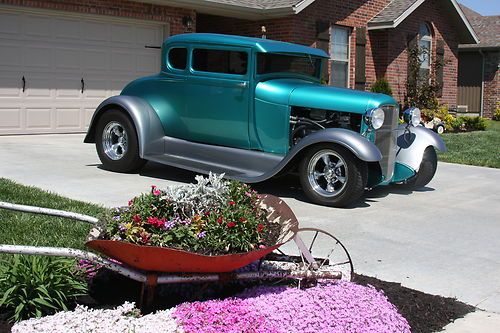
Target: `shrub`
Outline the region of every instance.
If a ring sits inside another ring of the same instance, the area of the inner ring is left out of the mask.
[[[198,183],[168,188],[161,190],[153,186],[150,193],[143,194],[129,201],[129,206],[125,208],[115,209],[102,219],[106,231],[102,238],[130,242],[135,244],[175,248],[207,255],[215,255],[231,253],[247,252],[262,247],[273,245],[272,236],[268,229],[265,211],[259,207],[257,193],[251,190],[249,186],[236,181],[223,180],[221,176],[210,174],[208,178],[196,177]]]
[[[455,118],[451,123],[451,125],[454,131],[484,131],[486,128],[486,119],[482,117],[478,116],[475,117],[462,116]]]
[[[392,96],[392,89],[389,83],[386,78],[380,78],[375,82],[371,88],[371,92],[378,93],[386,94],[387,95]]]
[[[494,114],[492,118],[494,120],[500,121],[500,102],[498,102],[497,105],[497,107]]]
[[[73,305],[76,298],[85,294],[87,288],[81,273],[75,269],[75,260],[37,256],[27,256],[15,255],[0,262],[0,292],[3,296],[0,300],[0,306],[12,314],[10,320],[15,321],[54,313],[61,310],[68,310],[69,306]]]

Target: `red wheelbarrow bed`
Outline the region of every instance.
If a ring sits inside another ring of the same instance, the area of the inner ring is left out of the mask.
[[[216,273],[220,273],[229,272],[245,266],[261,258],[281,246],[283,244],[279,244],[259,250],[244,253],[210,256],[175,249],[149,246],[138,245],[126,242],[106,240],[93,240],[86,243],[87,246],[109,257],[117,260],[131,267],[147,271],[165,272]]]
[[[276,241],[276,245],[253,251],[244,253],[210,256],[170,248],[138,245],[127,242],[98,239],[90,237],[86,245],[110,258],[115,259],[133,268],[149,271],[161,272],[208,273],[220,273],[229,272],[245,266],[263,257],[292,239],[298,230],[298,221],[288,205],[280,198],[270,195],[259,195],[261,207],[267,211],[267,220],[271,223],[279,224],[281,232]]]

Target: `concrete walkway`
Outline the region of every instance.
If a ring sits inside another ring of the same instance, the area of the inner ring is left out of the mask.
[[[400,282],[405,286],[432,294],[452,297],[490,312],[500,313],[500,187],[500,170],[444,163],[440,163],[436,177],[425,189],[411,193],[395,187],[382,187],[369,192],[361,203],[348,209],[337,209],[312,205],[308,203],[298,188],[299,184],[296,177],[290,176],[258,184],[255,189],[283,197],[296,213],[302,227],[318,227],[336,235],[349,249],[358,273],[369,275],[388,281]],[[123,205],[134,195],[149,190],[150,185],[165,186],[195,181],[193,173],[149,162],[140,174],[117,174],[102,169],[93,145],[82,144],[83,135],[79,134],[63,135],[13,136],[0,137],[0,176],[25,184],[32,185],[73,198],[109,206]],[[467,322],[474,322],[476,317],[471,315]]]

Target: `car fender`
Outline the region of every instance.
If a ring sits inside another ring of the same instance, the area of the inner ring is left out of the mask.
[[[310,134],[298,142],[289,152],[284,159],[289,160],[305,149],[319,143],[333,143],[344,147],[353,153],[358,159],[368,162],[377,162],[382,159],[382,155],[379,149],[370,141],[358,133],[349,130],[338,128],[330,128],[322,130]]]
[[[446,145],[439,135],[431,130],[421,126],[416,127],[404,125],[399,125],[397,132],[397,147],[396,162],[407,166],[418,172],[422,161],[424,152],[427,147],[431,146],[443,152],[447,151]]]
[[[139,155],[143,157],[148,154],[163,153],[163,146],[162,139],[165,135],[159,117],[149,103],[140,97],[123,95],[117,95],[109,98],[103,101],[97,108],[93,116],[84,141],[86,143],[96,143],[96,127],[101,115],[108,110],[119,109],[123,110],[127,113],[134,123],[137,134],[139,147]]]

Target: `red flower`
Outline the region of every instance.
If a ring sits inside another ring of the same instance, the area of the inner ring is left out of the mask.
[[[137,214],[132,217],[132,218],[134,222],[139,223],[141,222],[141,218],[140,215]]]
[[[228,224],[227,222],[227,227],[230,228],[232,228],[236,226],[236,223],[234,222],[229,222]]]
[[[128,206],[132,206],[134,201],[133,199],[132,199],[128,201]]]
[[[236,204],[234,201],[229,201],[229,203],[228,204],[232,206]]]
[[[245,222],[248,220],[246,218],[242,217],[240,217],[239,220],[241,222]]]
[[[259,233],[263,231],[265,227],[264,226],[264,225],[259,223],[257,227],[257,232]]]
[[[210,214],[210,212],[208,211],[204,213],[205,216],[209,216]]]
[[[222,216],[217,219],[217,223],[221,224],[223,221],[223,217]]]
[[[148,217],[146,222],[154,226],[159,228],[164,226],[165,222],[165,220],[157,218],[158,217]]]
[[[154,189],[153,188],[152,194],[155,196],[160,196],[162,192],[160,190]]]

